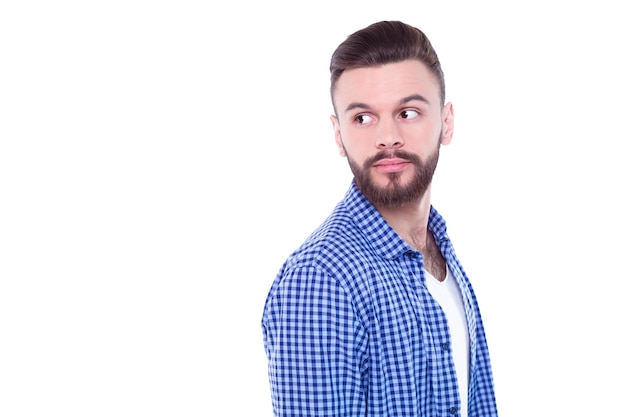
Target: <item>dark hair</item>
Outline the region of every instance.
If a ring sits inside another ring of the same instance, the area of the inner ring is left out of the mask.
[[[395,63],[407,60],[414,59],[419,61],[426,65],[439,82],[441,103],[443,105],[445,101],[445,85],[443,72],[437,55],[429,40],[421,30],[399,21],[380,21],[351,34],[347,39],[338,46],[332,56],[330,65],[331,81],[331,99],[334,92],[337,81],[344,71],[349,69],[379,66],[390,63]]]

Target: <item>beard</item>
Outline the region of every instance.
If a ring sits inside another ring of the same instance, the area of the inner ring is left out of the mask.
[[[422,198],[430,185],[438,163],[439,153],[439,145],[436,149],[424,162],[419,156],[402,150],[390,151],[382,151],[369,158],[360,166],[346,154],[349,165],[355,178],[356,185],[366,198],[376,206],[392,208],[400,207],[408,203],[418,201]],[[401,172],[385,174],[388,180],[387,185],[380,186],[375,183],[371,173],[374,164],[378,161],[387,158],[402,158],[413,164],[415,172],[407,184],[401,184]]]

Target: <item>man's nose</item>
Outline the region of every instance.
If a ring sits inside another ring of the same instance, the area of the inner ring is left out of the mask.
[[[377,148],[382,149],[396,148],[401,147],[404,143],[401,132],[397,125],[391,120],[387,120],[380,123],[377,131],[376,146]]]

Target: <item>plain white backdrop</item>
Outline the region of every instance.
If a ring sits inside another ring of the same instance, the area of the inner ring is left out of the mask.
[[[453,143],[442,151],[432,201],[447,220],[452,241],[478,293],[489,338],[501,416],[620,414],[625,365],[623,273],[624,200],[624,26],[616,2],[398,2],[344,1],[330,5],[281,1],[252,2],[134,1],[8,1],[0,9],[0,416],[272,416],[260,322],[265,296],[284,258],[325,218],[346,191],[351,177],[346,162],[336,152],[329,119],[328,64],[332,51],[350,33],[378,20],[399,19],[425,30],[439,54],[457,117]]]

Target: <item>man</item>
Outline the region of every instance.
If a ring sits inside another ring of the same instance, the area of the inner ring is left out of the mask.
[[[275,416],[459,416],[480,417],[497,415],[490,361],[485,334],[475,294],[447,236],[445,221],[430,204],[431,182],[437,164],[440,146],[451,143],[454,125],[453,105],[445,102],[444,78],[437,55],[426,36],[418,29],[400,22],[381,21],[352,34],[336,49],[331,60],[331,97],[335,113],[331,118],[339,153],[346,158],[355,177],[348,191],[326,221],[285,262],[271,288],[265,304],[262,325]]]

